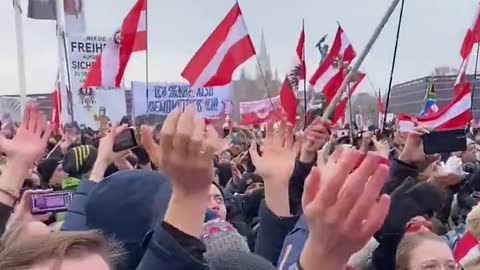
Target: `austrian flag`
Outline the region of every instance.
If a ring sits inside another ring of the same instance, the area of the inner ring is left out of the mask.
[[[223,20],[212,33],[186,66],[181,75],[189,81],[192,89],[210,86],[223,86],[229,84],[232,80],[232,75],[237,68],[250,58],[255,55],[255,50],[248,32],[238,3],[236,3]]]
[[[147,49],[146,9],[146,0],[139,0],[125,18],[120,31],[116,33],[114,37],[108,42],[101,55],[98,56],[95,62],[87,75],[84,85],[84,87],[98,87],[103,86],[120,87],[121,81],[127,65],[132,53],[138,51],[142,51]]]
[[[471,98],[470,85],[469,83],[465,83],[464,87],[460,93],[446,106],[439,111],[430,115],[422,117],[415,117],[407,115],[399,115],[398,119],[399,123],[400,131],[405,132],[413,130],[415,123],[430,128],[441,130],[465,128],[471,119]]]
[[[310,84],[317,92],[321,92],[324,94],[327,104],[331,102],[342,83],[345,76],[344,72],[346,66],[350,64],[353,59],[355,58],[356,54],[352,45],[341,27],[339,25],[334,42],[329,53],[325,59],[320,65],[310,80]]]
[[[460,52],[462,60],[458,76],[454,85],[454,89],[457,94],[464,88],[462,86],[465,82],[465,76],[466,70],[468,65],[471,52],[474,45],[480,43],[480,5],[477,11],[476,16],[472,24],[467,31],[464,38]]]
[[[281,102],[283,109],[286,113],[288,122],[295,125],[298,101],[296,97],[296,93],[299,87],[299,83],[301,80],[305,80],[306,74],[306,70],[304,53],[305,41],[305,33],[303,27],[301,33],[297,46],[295,55],[294,62],[291,69],[287,75],[283,83],[281,88],[280,95]]]

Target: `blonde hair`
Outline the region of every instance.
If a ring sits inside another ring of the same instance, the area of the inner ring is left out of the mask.
[[[27,267],[53,260],[54,264],[53,269],[58,269],[64,259],[69,258],[80,258],[90,254],[96,254],[102,257],[111,269],[115,269],[120,262],[123,256],[121,247],[115,242],[107,240],[99,233],[95,231],[75,232],[53,232],[43,235],[34,235],[27,238],[21,236],[25,226],[18,226],[4,235],[0,240],[0,269],[5,270],[17,270],[26,269]]]
[[[395,270],[406,270],[410,269],[411,255],[414,249],[418,247],[422,242],[427,241],[433,241],[442,243],[447,244],[441,237],[431,232],[420,232],[416,233],[412,233],[406,234],[400,242],[397,249],[396,254],[396,265]]]

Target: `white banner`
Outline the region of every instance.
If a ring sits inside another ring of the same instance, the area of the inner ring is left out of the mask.
[[[196,103],[198,111],[203,117],[208,118],[216,117],[220,114],[224,113],[228,114],[231,107],[231,89],[230,85],[219,87],[207,87],[194,90],[190,88],[188,84],[184,83],[149,83],[147,91],[146,83],[140,82],[132,82],[133,117],[151,114],[152,115],[167,115],[178,106],[182,107],[187,106],[192,103]]]
[[[126,113],[126,105],[125,92],[117,88],[107,87],[83,88],[84,81],[90,68],[107,43],[108,38],[101,36],[89,36],[81,34],[68,34],[67,37],[68,68],[71,87],[70,98],[67,92],[62,91],[62,116],[61,114],[62,123],[70,122],[73,112],[73,118],[79,125],[83,124],[97,130],[101,126],[97,116],[102,116],[103,112],[106,111],[106,117],[112,121],[120,120]],[[71,100],[72,107],[68,109],[69,103],[65,100]]]

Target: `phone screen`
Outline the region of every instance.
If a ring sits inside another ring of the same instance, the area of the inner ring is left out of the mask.
[[[59,195],[55,196],[39,197],[38,198],[35,202],[37,207],[42,208],[60,207],[65,206],[65,201],[63,195]]]
[[[71,200],[73,196],[71,192],[51,192],[53,193],[35,194],[32,195],[32,199],[31,212],[34,214],[39,214],[49,212],[63,212],[67,210],[67,207]]]

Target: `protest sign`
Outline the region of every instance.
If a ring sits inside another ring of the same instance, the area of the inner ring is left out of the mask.
[[[126,115],[126,105],[125,92],[117,88],[109,87],[103,87],[83,88],[84,81],[97,56],[101,54],[102,50],[107,46],[108,38],[101,36],[91,36],[80,34],[67,34],[67,50],[68,68],[70,80],[70,92],[62,91],[62,100],[68,100],[71,102],[62,102],[62,123],[68,122],[73,118],[78,124],[82,124],[94,128],[99,128],[102,121],[98,122],[98,116],[102,116],[103,111],[106,111],[106,117],[113,121],[119,120]]]
[[[247,125],[260,124],[268,121],[271,119],[280,119],[282,112],[283,112],[279,96],[274,98],[240,103],[241,125]]]
[[[231,89],[230,85],[219,87],[208,87],[196,89],[190,89],[189,85],[185,83],[149,83],[147,88],[146,83],[140,82],[132,82],[133,116],[138,117],[144,115],[167,115],[177,107],[185,107],[195,102],[199,114],[206,118],[216,117],[220,114],[227,113],[231,103]]]

